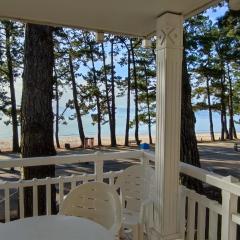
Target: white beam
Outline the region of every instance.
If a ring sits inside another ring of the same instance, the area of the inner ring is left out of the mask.
[[[96,42],[99,43],[103,43],[104,41],[104,32],[96,32],[95,34],[96,38]]]
[[[240,10],[240,0],[229,0],[229,5],[230,9],[236,11]]]
[[[159,234],[158,239],[162,240],[169,239],[178,239],[180,231],[179,226],[179,172],[180,150],[181,104],[182,61],[183,43],[183,16],[170,13],[167,13],[158,18],[156,30],[157,34],[157,44],[156,48],[157,56],[157,113],[156,159],[156,169],[157,191],[156,215],[158,216],[158,220],[156,223],[156,229]]]
[[[142,47],[145,48],[151,48],[152,47],[152,43],[151,39],[143,39],[142,43]]]

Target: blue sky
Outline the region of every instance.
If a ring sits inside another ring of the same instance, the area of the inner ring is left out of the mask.
[[[206,11],[206,15],[210,17],[210,18],[213,22],[216,21],[217,18],[223,16],[228,9],[228,7],[226,3],[225,2],[224,6],[220,7],[217,7],[213,9],[210,9]]]

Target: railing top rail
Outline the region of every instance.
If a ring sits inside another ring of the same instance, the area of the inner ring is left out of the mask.
[[[239,196],[240,196],[240,184],[238,180],[230,176],[226,177],[222,176],[194,166],[181,162],[180,165],[180,172],[184,174],[199,180],[208,184],[214,186],[223,190]]]
[[[108,152],[98,152],[90,154],[78,154],[72,155],[52,156],[46,157],[24,158],[16,158],[12,159],[0,160],[0,168],[22,167],[29,167],[38,166],[51,165],[68,164],[79,163],[90,162],[94,162],[98,160],[113,160],[123,158],[134,158],[138,159],[142,157],[143,155],[143,151],[139,150],[135,150],[137,151],[130,151]]]
[[[236,195],[240,196],[240,182],[236,179],[230,176],[228,177],[224,177],[222,176],[206,170],[181,162],[180,165],[180,172],[208,184],[214,186],[218,188]],[[150,160],[155,161],[155,156],[153,152],[144,152],[144,156]]]
[[[0,168],[23,167],[41,166],[48,165],[54,165],[69,164],[89,162],[95,162],[101,160],[108,160],[123,159],[132,158],[139,159],[144,157],[152,161],[155,161],[155,153],[148,151],[137,150],[133,151],[129,151],[109,152],[98,152],[90,154],[83,154],[67,155],[48,157],[23,158],[0,160]],[[203,182],[216,187],[234,194],[240,196],[240,183],[233,178],[229,177],[225,177],[191,165],[180,162],[180,172],[187,175],[199,180]]]

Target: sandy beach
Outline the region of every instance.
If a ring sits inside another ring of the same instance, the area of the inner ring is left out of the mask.
[[[65,144],[68,143],[69,143],[71,148],[75,148],[80,146],[80,140],[78,136],[63,136],[61,137],[60,138],[60,142],[61,148],[64,148]],[[11,139],[0,139],[0,150],[3,151],[11,151]],[[211,140],[210,134],[208,133],[196,133],[198,142],[210,142]],[[102,137],[102,143],[105,147],[106,146],[110,145],[110,141],[109,137]],[[117,136],[117,144],[122,145],[124,145],[124,136]],[[140,141],[141,139],[142,143],[147,143],[150,141],[149,140],[148,136],[144,135],[145,136],[140,136]],[[220,133],[216,133],[215,135],[215,139],[218,140],[220,139]],[[97,145],[97,140],[95,137],[94,142],[94,144]],[[155,136],[153,136],[153,141],[155,144]],[[130,140],[134,140],[134,138],[130,136]],[[240,136],[240,133],[237,134]]]

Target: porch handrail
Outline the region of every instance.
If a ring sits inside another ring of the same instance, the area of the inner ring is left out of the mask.
[[[72,155],[50,156],[43,157],[25,158],[16,158],[10,159],[0,160],[0,168],[22,167],[44,166],[48,165],[52,165],[71,164],[77,163],[92,162],[102,160],[112,160],[124,158],[135,158],[139,159],[143,157],[143,151],[141,150],[135,150],[137,151],[105,152],[107,153],[101,152],[97,152],[90,154],[76,154]]]
[[[199,180],[210,185],[218,188],[224,191],[226,191],[235,195],[240,196],[240,183],[232,177],[229,176],[227,177],[222,176],[206,170],[204,169],[193,166],[192,165],[181,162],[180,165],[180,172],[186,175]]]
[[[240,196],[240,182],[230,176],[226,177],[220,175],[206,170],[183,162],[180,162],[179,169],[180,167],[180,173],[184,174],[193,178],[200,180],[200,181],[228,192],[235,195]],[[144,152],[144,158],[146,158],[152,161],[155,161],[155,156],[153,152]]]

